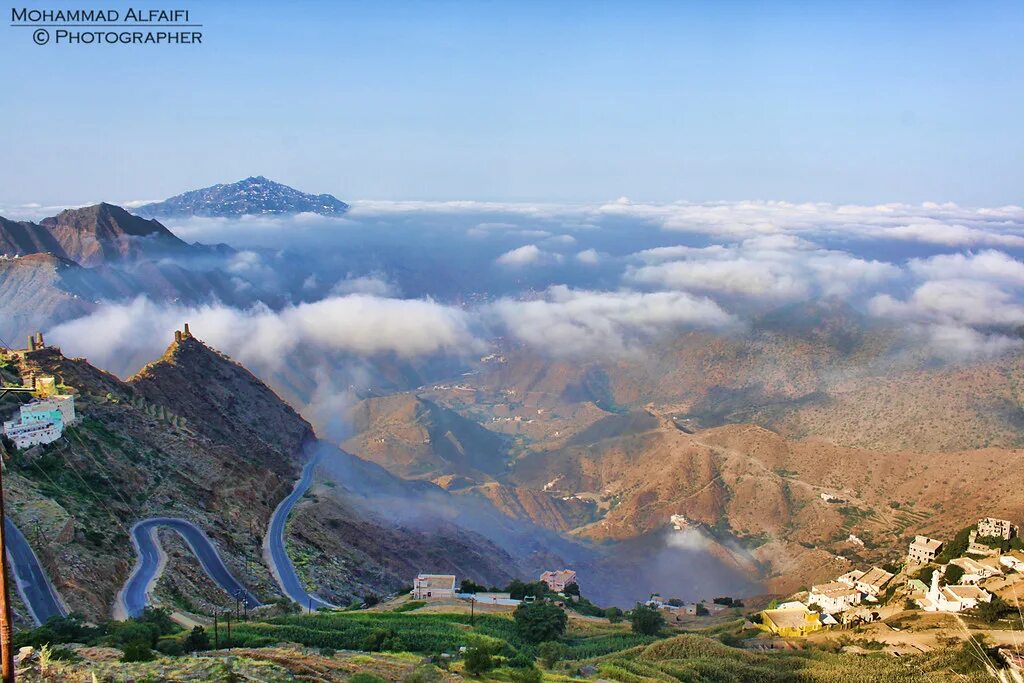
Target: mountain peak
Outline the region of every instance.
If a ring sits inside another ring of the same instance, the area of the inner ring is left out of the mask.
[[[155,402],[168,406],[194,424],[200,432],[217,439],[248,445],[243,451],[258,452],[276,451],[276,457],[267,458],[267,465],[273,467],[285,465],[313,436],[312,427],[273,391],[246,368],[195,337],[186,323],[184,330],[175,332],[174,340],[160,359],[146,366],[128,380],[129,384]]]
[[[315,213],[327,216],[340,216],[348,210],[348,205],[329,194],[308,194],[262,176],[251,176],[230,184],[219,184],[181,194],[160,202],[145,205],[135,210],[138,215],[160,217],[182,217],[191,216],[214,217],[238,217],[246,215],[285,215],[301,213]]]

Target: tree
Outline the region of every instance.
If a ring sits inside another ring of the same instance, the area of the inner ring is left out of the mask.
[[[468,639],[468,644],[464,659],[464,670],[475,677],[492,670],[496,663],[494,657],[506,647],[506,642],[496,638],[475,634],[471,634]]]
[[[540,644],[538,651],[541,660],[545,667],[549,669],[553,668],[556,663],[565,657],[566,652],[566,648],[562,643],[555,641],[548,641]]]
[[[951,541],[946,544],[941,553],[936,557],[936,562],[940,564],[948,563],[952,559],[960,557],[965,553],[969,546],[970,540],[970,532],[976,529],[976,525],[965,528],[958,532]]]
[[[460,593],[474,594],[480,592],[486,592],[486,587],[475,582],[470,579],[463,579],[460,584]]]
[[[989,602],[980,602],[974,612],[984,621],[989,624],[994,624],[1016,611],[1013,606],[997,596],[993,596],[993,599]]]
[[[142,641],[135,641],[124,646],[123,651],[122,662],[144,662],[154,660],[154,655],[148,644]]]
[[[567,585],[564,590],[563,593],[568,596],[571,595],[577,596],[577,597],[581,595],[579,585],[574,582]]]
[[[185,638],[184,647],[189,652],[206,650],[210,649],[210,640],[208,635],[202,626],[196,625]]]
[[[539,603],[529,604],[523,603],[513,612],[517,633],[525,642],[534,643],[556,640],[565,632],[568,620],[567,616],[563,610],[555,605],[548,603]]]
[[[944,582],[948,585],[954,585],[959,583],[965,572],[963,568],[959,566],[951,564],[947,566],[943,576]]]
[[[665,623],[664,617],[659,610],[637,602],[635,607],[630,614],[631,626],[634,633],[645,635],[656,635],[661,629]]]
[[[617,623],[621,621],[623,616],[623,612],[620,608],[612,606],[614,607],[609,607],[604,610],[604,616],[608,619],[610,623]]]

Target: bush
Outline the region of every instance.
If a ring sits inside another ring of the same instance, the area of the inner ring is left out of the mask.
[[[514,615],[517,635],[527,643],[539,643],[545,641],[557,640],[566,630],[568,619],[564,611],[555,605],[547,603],[537,603],[533,604],[522,604],[515,610]]]
[[[465,672],[473,676],[478,676],[493,669],[495,664],[492,656],[487,650],[474,647],[467,648],[464,658],[464,668]]]
[[[425,664],[420,666],[403,679],[403,683],[438,683],[442,680],[442,676],[439,670],[434,666],[430,664]]]
[[[363,648],[365,651],[376,652],[396,649],[400,649],[397,645],[397,632],[393,629],[376,628],[365,640]]]
[[[546,668],[551,669],[558,662],[565,657],[566,652],[566,648],[563,644],[553,641],[548,641],[540,644],[538,651],[541,660]]]
[[[137,641],[128,644],[124,646],[123,651],[122,662],[145,662],[154,660],[154,655],[151,649],[145,642]]]
[[[541,671],[534,666],[526,668],[513,669],[509,671],[509,679],[514,683],[541,683],[543,679],[543,675]]]
[[[616,607],[609,607],[604,610],[604,616],[608,619],[610,623],[618,623],[622,620],[623,612],[620,608]]]
[[[185,654],[185,647],[181,639],[176,637],[171,638],[163,638],[157,643],[156,650],[164,655],[174,657]]]
[[[631,611],[630,616],[632,632],[643,635],[656,635],[665,624],[665,619],[659,610],[639,603],[637,603],[636,607]]]
[[[348,679],[348,683],[387,683],[387,681],[381,677],[370,673],[361,672],[353,675]]]
[[[141,623],[150,624],[155,627],[160,635],[169,635],[177,632],[181,629],[171,618],[171,611],[166,608],[145,607],[141,615],[134,620]]]
[[[131,620],[123,622],[110,622],[107,626],[107,642],[115,647],[137,643],[145,643],[148,649],[155,646],[160,635],[159,627],[151,623]]]
[[[958,584],[964,574],[964,569],[956,565],[949,564],[946,568],[943,578],[947,585],[953,585]]]
[[[183,644],[185,649],[190,652],[208,650],[210,649],[210,640],[208,635],[202,626],[196,625],[185,639]]]

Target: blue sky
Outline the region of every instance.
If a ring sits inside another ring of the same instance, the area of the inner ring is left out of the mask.
[[[1024,202],[1024,4],[1020,3],[720,2],[244,3],[183,3],[204,26],[204,45],[193,47],[35,46],[23,29],[4,27],[0,58],[5,67],[0,110],[0,203],[118,201],[157,198],[258,173],[306,190],[331,192],[343,199],[439,199],[601,201],[625,195],[640,201],[771,199],[869,203],[931,200],[990,206]]]

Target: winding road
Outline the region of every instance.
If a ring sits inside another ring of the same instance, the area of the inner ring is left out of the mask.
[[[179,518],[153,517],[138,522],[131,528],[131,536],[138,558],[133,572],[118,595],[115,611],[115,618],[134,617],[140,615],[149,602],[149,593],[162,572],[166,563],[166,556],[157,537],[157,530],[162,527],[174,530],[185,540],[207,574],[229,595],[242,600],[249,608],[260,607],[263,603],[231,574],[220,557],[213,543],[203,531],[190,522]]]
[[[185,540],[205,571],[228,595],[242,600],[249,609],[262,606],[262,602],[229,571],[209,537],[196,525],[184,519],[168,517],[152,517],[137,522],[130,530],[137,557],[136,565],[117,597],[114,609],[114,618],[121,619],[138,616],[150,602],[150,592],[163,571],[167,558],[158,540],[157,533],[158,528],[171,528]],[[337,607],[306,591],[287,553],[285,535],[289,514],[311,485],[315,468],[323,455],[319,452],[306,465],[293,490],[274,510],[264,542],[264,557],[275,579],[286,596],[306,610]],[[56,616],[67,616],[68,610],[46,574],[26,538],[10,519],[4,518],[4,526],[7,552],[18,590],[34,621],[39,625]]]
[[[309,488],[312,482],[314,470],[322,457],[322,453],[317,453],[304,467],[302,473],[293,490],[276,508],[271,518],[267,534],[264,540],[264,557],[275,579],[285,595],[306,610],[316,610],[322,608],[334,608],[337,607],[306,591],[287,553],[285,539],[285,534],[288,516],[295,505]]]
[[[10,519],[4,517],[4,534],[7,553],[19,593],[36,624],[40,625],[55,616],[66,616],[69,612],[57,593],[24,535]]]

